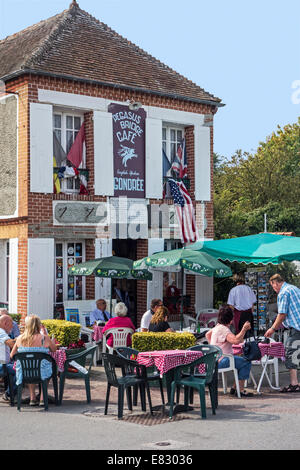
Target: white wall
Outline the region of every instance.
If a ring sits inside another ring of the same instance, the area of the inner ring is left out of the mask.
[[[28,314],[33,314],[37,315],[42,319],[46,319],[53,318],[54,286],[54,239],[28,239]]]

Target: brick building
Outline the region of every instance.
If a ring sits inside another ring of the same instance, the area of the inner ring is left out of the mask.
[[[156,251],[181,246],[171,201],[163,191],[162,147],[171,162],[180,140],[185,136],[188,162],[187,186],[197,209],[197,221],[202,226],[205,239],[213,239],[213,116],[222,104],[220,100],[154,58],[84,11],[73,1],[68,10],[0,41],[0,78],[6,91],[0,96],[0,154],[2,162],[0,204],[0,301],[8,301],[10,313],[35,313],[44,318],[61,315],[64,301],[105,297],[110,296],[110,280],[69,277],[67,269],[75,263],[112,254],[138,259]],[[132,301],[131,307],[138,323],[151,298],[163,296],[163,285],[173,280],[179,284],[178,275],[165,279],[157,272],[151,281],[129,281],[123,286],[130,294]],[[54,134],[67,154],[83,124],[85,132],[83,155],[76,176],[58,179],[59,168],[55,167],[53,138]],[[195,309],[212,306],[212,279],[196,276],[186,276],[184,292],[190,296],[190,314]],[[140,174],[136,171],[137,159],[133,154],[123,161],[123,172],[116,162],[116,134],[123,146],[139,136],[144,147],[144,156]],[[163,206],[169,208],[168,222],[162,222],[156,212]],[[114,134],[114,125],[122,120],[123,132]],[[86,192],[79,191],[79,183],[86,181]],[[112,230],[111,212],[118,215]],[[139,126],[141,114],[144,118],[144,129]],[[139,182],[130,181],[138,174]]]

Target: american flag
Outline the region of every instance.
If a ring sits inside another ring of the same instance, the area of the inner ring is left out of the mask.
[[[187,159],[186,150],[185,139],[183,139],[180,144],[178,148],[171,168],[176,173],[179,178],[183,178],[187,176]]]
[[[170,190],[173,198],[176,212],[181,232],[181,238],[183,243],[188,243],[197,241],[199,238],[199,236],[196,224],[194,209],[191,198],[185,186],[182,182],[176,181],[173,179],[169,179]]]

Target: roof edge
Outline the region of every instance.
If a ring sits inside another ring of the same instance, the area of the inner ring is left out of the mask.
[[[132,87],[128,85],[124,85],[83,78],[70,75],[56,74],[49,72],[37,71],[33,69],[28,68],[24,68],[24,69],[13,72],[12,73],[2,77],[0,79],[5,82],[23,75],[29,74],[41,76],[45,76],[75,81],[114,88],[118,88],[126,90],[133,91],[141,92],[147,94],[161,96],[169,98],[177,99],[190,102],[209,105],[209,106],[222,107],[226,106],[226,104],[222,103],[220,99],[217,101],[194,98],[176,94],[170,93],[166,93],[142,88],[138,87]]]

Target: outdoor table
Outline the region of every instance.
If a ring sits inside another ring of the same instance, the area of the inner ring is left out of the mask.
[[[57,368],[59,372],[63,372],[64,370],[64,365],[67,359],[65,349],[59,349],[54,352],[50,352],[51,357],[54,359],[57,365]]]
[[[168,400],[168,404],[170,403],[171,389],[171,384],[174,379],[174,368],[180,365],[189,364],[203,355],[202,351],[178,350],[164,350],[160,351],[139,352],[137,358],[137,362],[147,367],[155,366],[160,373],[161,378],[165,374],[167,391]],[[175,408],[174,413],[184,410],[177,405]],[[200,368],[200,372],[204,372],[201,369],[201,365]]]
[[[102,340],[103,336],[103,330],[104,326],[100,326],[94,325],[93,328],[93,335],[92,337],[93,341],[98,342]]]
[[[262,366],[262,371],[257,388],[257,393],[260,393],[260,389],[265,375],[271,389],[275,390],[279,390],[279,388],[273,386],[268,375],[267,370],[268,361],[270,357],[279,358],[283,361],[285,360],[285,353],[284,344],[281,342],[271,342],[269,343],[258,343],[259,348],[261,352],[262,357],[260,361],[254,361],[256,362],[260,362]],[[232,346],[234,355],[241,355],[243,352],[243,348],[242,350],[243,343]]]

